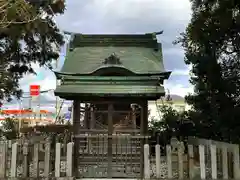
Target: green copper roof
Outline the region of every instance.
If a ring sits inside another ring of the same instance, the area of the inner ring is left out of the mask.
[[[94,97],[142,97],[150,99],[157,99],[164,94],[164,88],[159,84],[162,84],[164,79],[168,78],[171,72],[166,72],[163,66],[162,51],[161,44],[157,42],[156,36],[153,34],[129,35],[91,35],[75,34],[72,38],[68,46],[68,49],[64,64],[60,72],[55,72],[58,79],[61,79],[62,84],[58,86],[55,91],[55,95],[68,99],[76,97],[85,97],[86,99]]]
[[[122,68],[128,69],[130,71],[134,74],[143,74],[160,73],[165,72],[163,65],[162,50],[161,43],[158,43],[155,34],[150,33],[148,34],[97,34],[93,35],[89,34],[73,34],[69,44],[67,53],[63,67],[61,71],[63,73],[67,73],[90,74],[100,69],[117,65]],[[109,58],[114,55],[113,59]]]
[[[115,53],[117,57],[119,57],[120,63],[121,61],[121,66],[133,72],[134,73],[138,74],[160,73],[165,71],[163,66],[162,55],[161,50],[155,52],[153,48],[135,47],[120,47],[109,46],[105,47],[80,47],[76,48],[72,51],[68,52],[61,72],[69,72],[74,73],[87,74],[92,73],[98,69],[104,66],[104,62],[106,58],[108,58],[111,54]]]

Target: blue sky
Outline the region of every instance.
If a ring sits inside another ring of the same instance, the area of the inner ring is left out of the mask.
[[[184,96],[190,92],[193,92],[193,88],[189,83],[189,67],[186,66],[184,62],[184,52],[182,48],[171,43],[178,37],[180,33],[184,31],[190,19],[191,13],[191,9],[189,0],[121,0],[67,0],[65,14],[55,18],[58,27],[62,30],[74,32],[85,33],[146,33],[164,30],[164,33],[157,38],[161,41],[163,46],[163,53],[165,69],[173,72],[170,79],[165,82],[165,87],[171,91],[169,93]],[[47,69],[38,67],[37,65],[34,65],[35,69],[39,76],[27,75],[21,80],[21,86],[24,91],[29,91],[29,84],[40,84],[42,90],[53,89],[56,87],[55,77],[53,73]],[[42,101],[47,103],[56,100],[52,91],[43,95]],[[64,61],[64,52],[62,52],[59,62],[59,69]]]

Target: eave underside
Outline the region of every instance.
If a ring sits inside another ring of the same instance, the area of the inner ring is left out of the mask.
[[[89,77],[84,80],[84,77],[80,80],[75,79],[77,78],[65,80],[61,85],[57,87],[55,91],[55,95],[65,99],[82,99],[115,98],[136,98],[153,99],[157,99],[165,94],[163,86],[158,82],[162,81],[157,77],[153,78],[148,77],[144,77],[134,80],[134,77],[116,77],[118,78],[111,77],[107,77],[91,78]]]

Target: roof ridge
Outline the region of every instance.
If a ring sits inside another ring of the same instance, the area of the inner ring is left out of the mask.
[[[74,35],[70,43],[70,49],[74,49],[75,47],[92,46],[116,46],[143,47],[156,49],[158,48],[158,44],[157,40],[153,34],[143,34],[139,35],[133,34],[118,35],[120,34],[113,35],[109,34],[103,35],[98,34],[94,35],[86,34],[74,34]]]
[[[107,35],[101,34],[95,34],[97,35],[91,34],[74,34],[73,38],[73,42],[75,40],[98,40],[102,39],[118,41],[119,40],[131,40],[131,41],[135,40],[139,41],[140,40],[151,41],[155,40],[154,36],[151,34],[131,34],[105,34]]]

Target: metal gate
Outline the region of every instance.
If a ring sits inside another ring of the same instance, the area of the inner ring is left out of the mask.
[[[106,133],[101,133],[97,133],[87,134],[82,134],[78,135],[78,139],[80,147],[79,154],[78,164],[79,174],[78,173],[79,178],[141,178],[141,158],[142,144],[144,137],[137,134],[124,133],[118,134],[109,135],[105,132]]]

